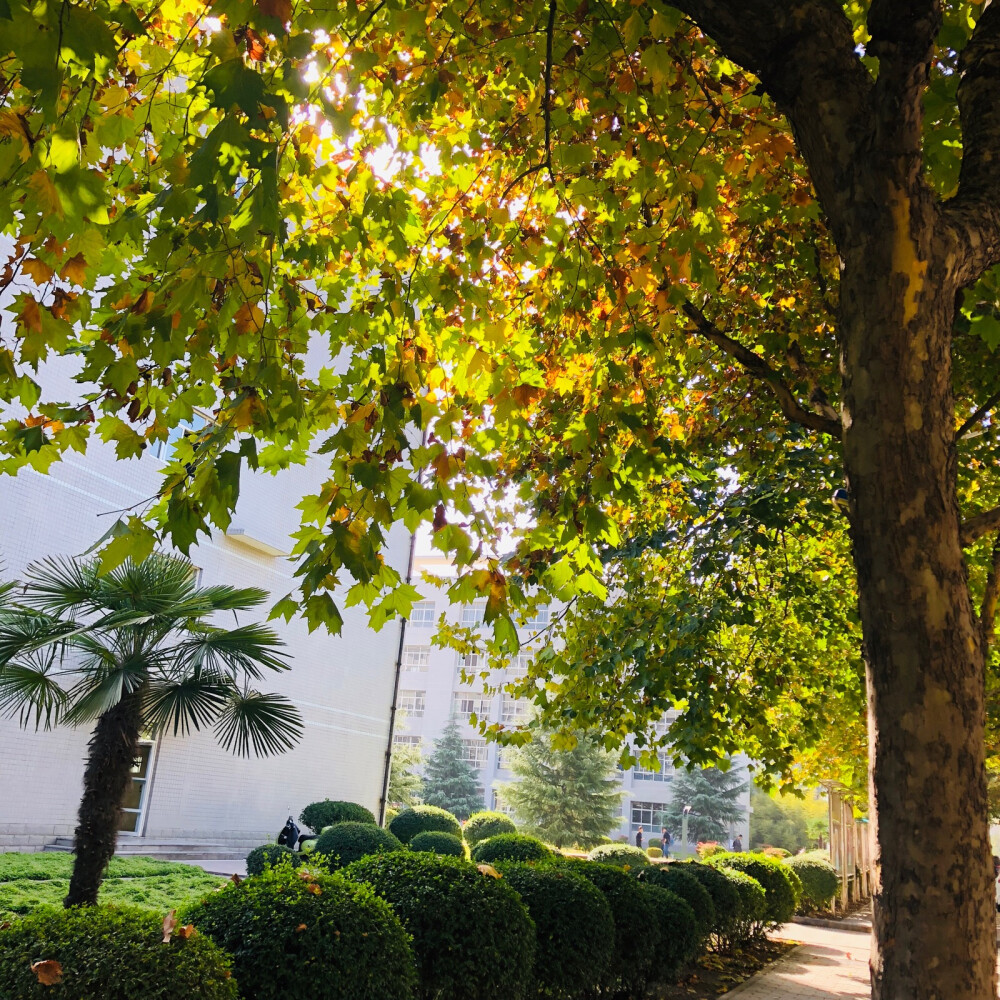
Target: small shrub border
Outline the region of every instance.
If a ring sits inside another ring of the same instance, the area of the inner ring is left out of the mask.
[[[732,853],[714,856],[711,860],[712,864],[730,868],[748,875],[757,881],[764,890],[766,907],[765,922],[768,927],[775,927],[789,921],[795,912],[797,902],[794,882],[789,870],[783,863],[763,855],[754,853]]]

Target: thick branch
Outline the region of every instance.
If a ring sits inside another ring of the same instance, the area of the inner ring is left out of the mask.
[[[976,280],[986,269],[1000,262],[1000,4],[992,3],[982,11],[970,40],[961,56],[958,103],[963,136],[963,156],[958,195],[945,206],[945,217],[959,240],[956,270],[961,285],[966,285]]]
[[[981,628],[985,645],[989,647],[992,643],[995,632],[995,624],[998,605],[1000,601],[1000,535],[994,541],[991,564],[987,579],[980,615]]]
[[[684,303],[683,312],[695,325],[699,333],[706,339],[717,346],[736,361],[751,376],[767,383],[777,399],[783,413],[790,421],[839,438],[842,432],[841,422],[806,409],[798,401],[790,388],[766,360],[722,332],[701,310],[691,303]]]
[[[993,394],[968,418],[963,423],[956,432],[956,440],[961,440],[974,427],[981,422],[984,417],[1000,402],[1000,389]]]
[[[968,547],[987,534],[1000,529],[1000,507],[995,507],[973,516],[961,524],[961,542],[964,547]]]

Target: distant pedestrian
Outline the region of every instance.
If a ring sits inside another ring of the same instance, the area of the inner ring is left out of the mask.
[[[635,846],[641,850],[643,846],[643,829],[641,825],[636,833],[635,840]]]
[[[738,853],[743,851],[743,845],[741,835],[737,834],[736,838],[733,840],[732,847],[732,851]]]
[[[669,831],[665,825],[661,830],[661,847],[664,857],[666,858],[670,857],[670,847],[672,843],[672,839]]]

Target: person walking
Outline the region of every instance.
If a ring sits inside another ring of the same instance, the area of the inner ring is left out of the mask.
[[[661,848],[664,858],[670,858],[670,847],[672,843],[672,839],[667,827],[663,826],[661,830]]]
[[[741,836],[739,833],[732,842],[732,851],[738,853],[743,852],[743,846]]]
[[[640,826],[636,834],[635,839],[635,846],[641,850],[643,846],[643,828],[644,827]]]

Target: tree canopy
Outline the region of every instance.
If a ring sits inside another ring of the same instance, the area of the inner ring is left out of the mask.
[[[713,767],[701,769],[682,770],[676,775],[671,791],[671,799],[665,810],[665,819],[675,837],[680,838],[684,808],[691,807],[688,821],[688,837],[695,841],[719,841],[728,845],[730,827],[740,823],[746,815],[739,800],[747,788],[747,778],[742,768],[725,771]]]
[[[462,820],[483,807],[482,791],[476,771],[464,755],[464,747],[460,729],[453,717],[436,741],[424,767],[422,797],[423,803],[447,810]]]

